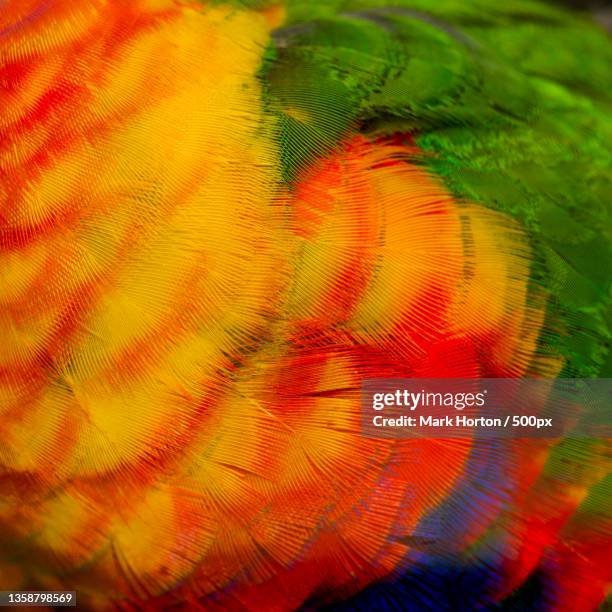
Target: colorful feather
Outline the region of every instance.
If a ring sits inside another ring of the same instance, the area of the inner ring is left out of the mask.
[[[85,609],[160,609],[173,606],[211,610],[377,609],[596,609],[609,593],[612,539],[608,440],[372,439],[361,433],[360,389],[367,378],[612,377],[611,322],[612,43],[597,25],[549,4],[520,0],[502,5],[484,0],[377,0],[202,3],[178,0],[8,0],[0,10],[0,590],[75,589]]]

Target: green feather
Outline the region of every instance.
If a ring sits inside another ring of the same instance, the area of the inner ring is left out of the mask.
[[[584,18],[544,3],[524,1],[499,4],[482,0],[406,0],[390,3],[383,1],[327,1],[297,0],[288,3],[287,23],[275,31],[261,76],[270,110],[277,115],[285,180],[290,184],[302,168],[334,148],[340,139],[355,131],[375,136],[410,131],[426,154],[420,161],[440,176],[457,198],[472,200],[514,216],[527,228],[536,254],[533,270],[534,291],[543,286],[551,295],[546,330],[540,341],[540,351],[562,354],[566,358],[565,376],[612,376],[610,349],[612,313],[612,42],[603,30]]]

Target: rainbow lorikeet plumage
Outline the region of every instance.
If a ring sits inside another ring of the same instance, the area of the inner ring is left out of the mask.
[[[448,440],[377,439],[360,436],[359,391],[365,378],[611,377],[612,147],[612,44],[605,31],[583,16],[530,0],[289,0],[285,3],[160,0],[6,0],[0,11],[0,590],[72,589],[84,608],[245,610],[342,609],[528,609],[593,610],[604,603],[609,589],[612,534],[606,439]],[[442,554],[423,546],[431,531],[448,543]]]

